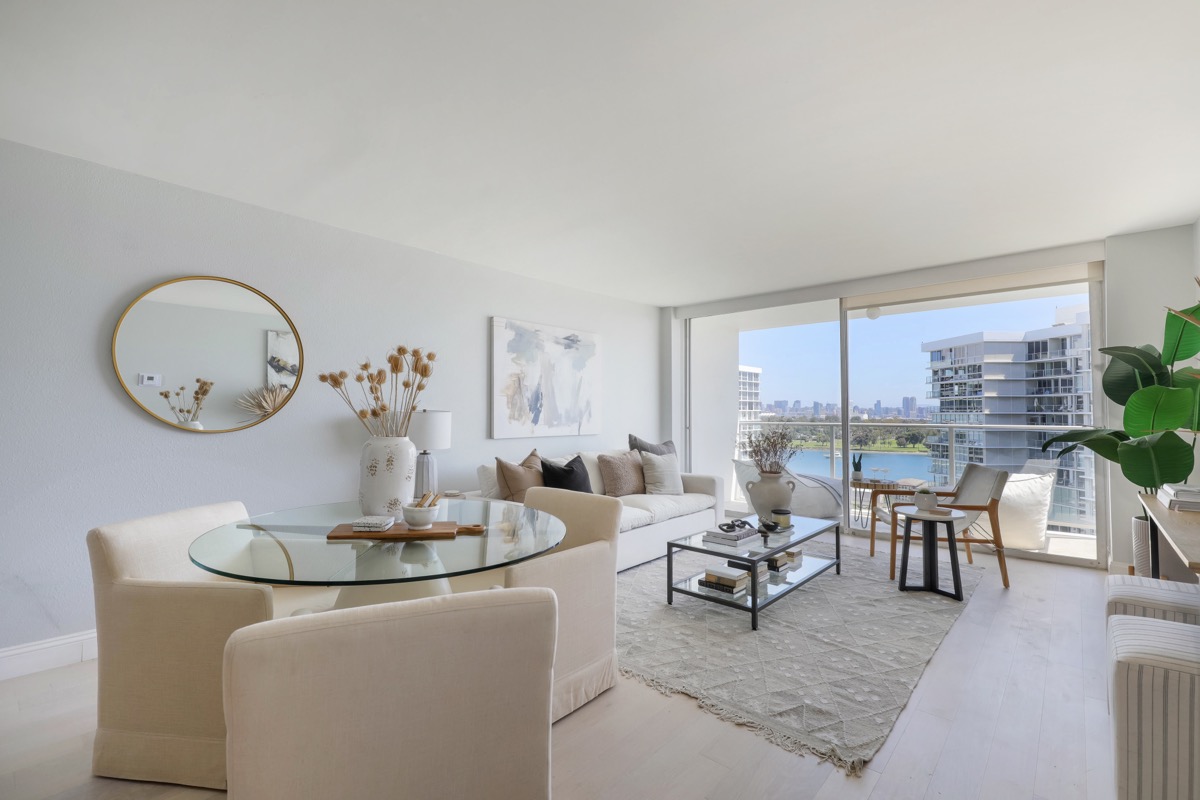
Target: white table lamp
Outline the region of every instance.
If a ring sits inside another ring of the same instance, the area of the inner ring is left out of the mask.
[[[408,435],[419,452],[416,462],[415,495],[419,499],[426,491],[438,493],[437,469],[436,462],[429,451],[448,449],[451,445],[451,412],[434,410],[416,410],[411,417],[408,431]]]

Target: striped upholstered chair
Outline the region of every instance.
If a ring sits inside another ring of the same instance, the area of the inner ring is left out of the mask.
[[[1137,616],[1115,615],[1108,619],[1109,675],[1109,701],[1113,719],[1116,796],[1118,800],[1196,800],[1196,766],[1200,756],[1200,628],[1191,624]]]
[[[1186,583],[1139,576],[1121,575],[1109,575],[1106,582],[1107,616],[1124,615],[1146,617],[1195,625],[1200,625],[1200,584]],[[1200,630],[1195,634],[1200,637]]]

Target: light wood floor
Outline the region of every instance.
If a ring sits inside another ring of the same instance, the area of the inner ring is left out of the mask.
[[[554,726],[553,789],[557,798],[673,798],[731,800],[735,798],[844,799],[945,798],[949,800],[1106,800],[1113,797],[1109,716],[1106,703],[1103,574],[1097,571],[1009,559],[1012,590],[1002,591],[993,557],[976,556],[989,571],[928,667],[886,743],[861,778],[851,778],[816,758],[790,754],[752,733],[702,712],[689,697],[668,697],[628,679]],[[154,798],[158,800],[194,800],[225,797],[221,792],[94,778],[89,771],[95,713],[96,667],[94,661],[0,682],[0,798]],[[849,539],[846,546],[866,547],[864,540]]]

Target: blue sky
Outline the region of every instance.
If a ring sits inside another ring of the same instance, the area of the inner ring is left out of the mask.
[[[882,316],[878,320],[860,319],[850,321],[850,403],[868,408],[878,399],[886,406],[900,406],[902,396],[917,396],[919,405],[933,405],[925,396],[928,355],[921,351],[921,343],[981,331],[1026,331],[1052,326],[1056,308],[1087,303],[1087,295],[1060,296]],[[802,326],[744,332],[740,334],[740,364],[762,367],[761,397],[763,402],[803,400],[808,406],[815,400],[832,403],[840,402],[838,328],[836,321]]]

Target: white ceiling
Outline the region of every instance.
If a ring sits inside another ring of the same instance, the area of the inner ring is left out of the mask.
[[[657,305],[680,305],[1095,239],[1194,221],[1200,216],[1200,3],[1195,0],[965,2],[958,0],[823,2],[742,0],[434,1],[216,0],[205,2],[41,1],[0,4],[0,137],[497,268]]]

